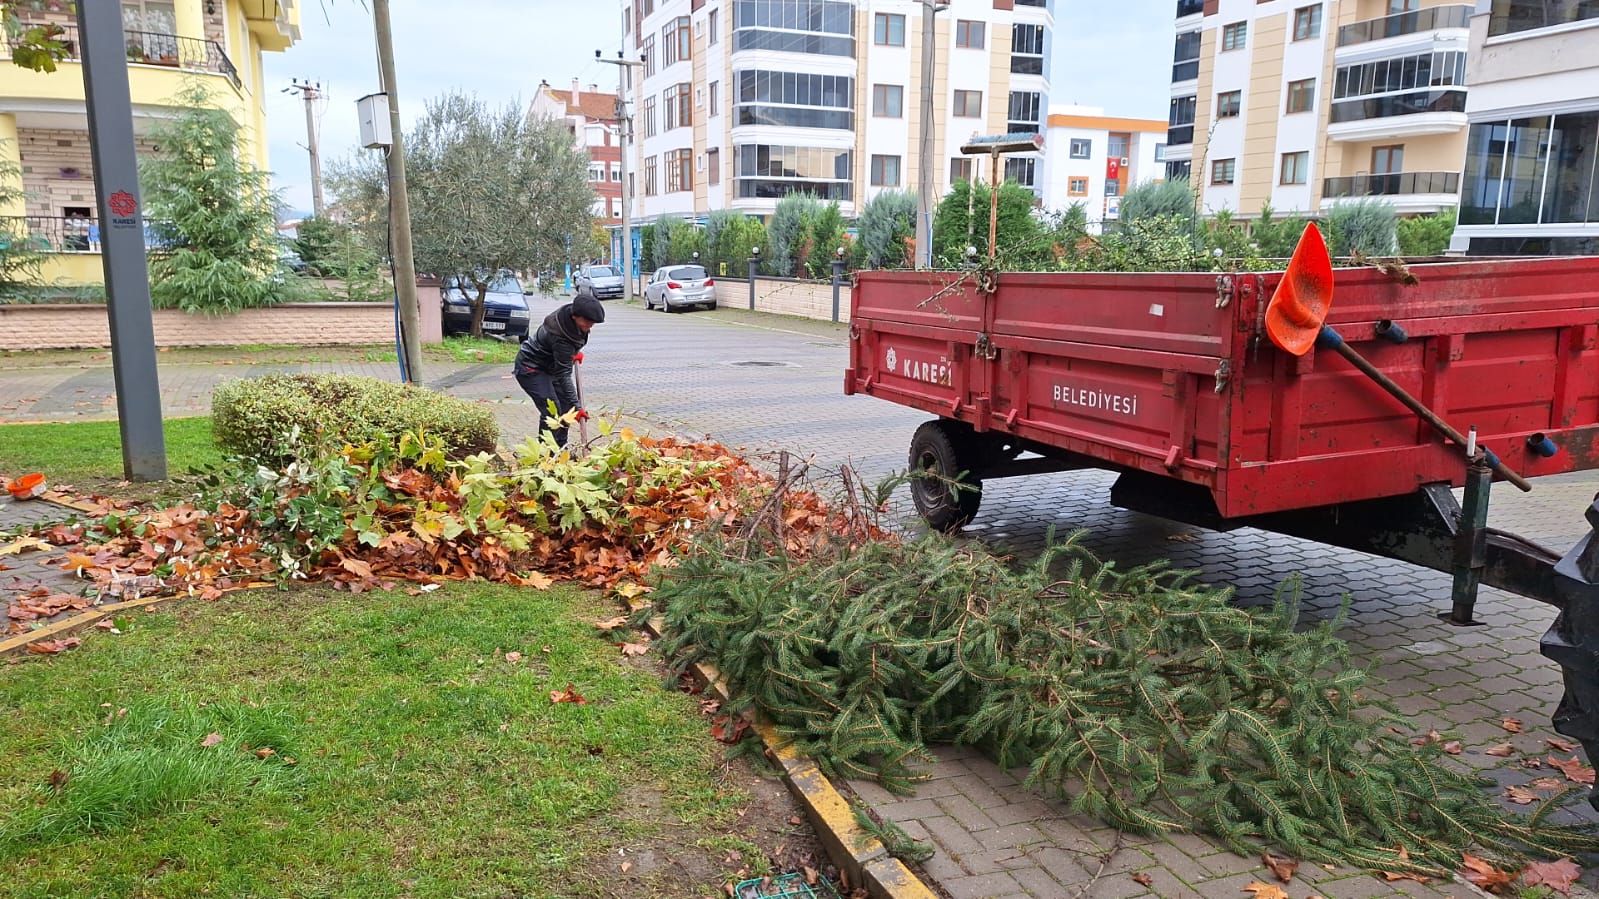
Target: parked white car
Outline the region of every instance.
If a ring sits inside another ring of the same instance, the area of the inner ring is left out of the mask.
[[[715,309],[714,280],[709,277],[704,267],[696,264],[663,267],[655,271],[643,290],[646,307],[652,310],[658,306],[664,311],[669,312],[691,306],[698,306],[708,309]]]

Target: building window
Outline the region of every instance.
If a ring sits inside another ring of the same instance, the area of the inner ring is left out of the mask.
[[[1404,145],[1386,145],[1372,148],[1371,173],[1375,175],[1399,173],[1403,172],[1403,161]]]
[[[1191,169],[1192,163],[1189,159],[1180,161],[1170,161],[1166,163],[1166,180],[1185,180],[1191,178]]]
[[[1232,158],[1213,160],[1211,164],[1211,185],[1229,185],[1234,183],[1235,177],[1235,168],[1236,160]]]
[[[1315,79],[1305,79],[1291,82],[1287,86],[1287,96],[1285,112],[1289,114],[1308,112],[1314,110],[1315,84]]]
[[[951,184],[964,180],[968,182],[972,180],[973,164],[972,158],[951,158],[949,172]]]
[[[870,182],[871,186],[892,187],[898,187],[900,183],[900,172],[901,156],[872,155],[870,166]]]
[[[707,169],[707,185],[719,185],[721,180],[720,171],[720,159],[719,148],[708,148],[706,153]]]
[[[1171,81],[1175,83],[1196,79],[1198,75],[1198,62],[1201,50],[1201,32],[1197,30],[1177,34],[1175,39],[1174,60]]]
[[[1279,183],[1283,185],[1302,185],[1307,183],[1309,166],[1308,161],[1308,150],[1281,154],[1281,159]]]
[[[1293,40],[1298,41],[1320,37],[1321,31],[1322,8],[1319,4],[1314,6],[1304,7],[1296,10],[1294,14],[1294,27]]]
[[[1488,27],[1488,36],[1494,36],[1555,26],[1599,18],[1599,4],[1592,2],[1548,2],[1544,0],[1493,0]]]
[[[874,44],[882,46],[905,46],[905,16],[901,14],[877,13],[874,19]]]
[[[653,137],[657,134],[656,123],[656,99],[652,96],[643,99],[641,106],[642,129],[644,137]]]
[[[665,55],[663,66],[669,66],[681,61],[690,60],[692,52],[692,35],[690,18],[686,16],[673,18],[662,30],[662,48]]]
[[[1238,22],[1224,26],[1222,33],[1221,51],[1229,51],[1242,49],[1246,46],[1247,28],[1247,22]]]
[[[611,182],[619,183],[621,179],[620,167],[619,163],[613,162],[609,164],[609,173]]]
[[[176,23],[175,3],[170,0],[123,0],[122,7],[124,30],[147,35],[176,35],[177,28]],[[130,37],[130,41],[136,41],[140,39]]]
[[[677,99],[678,85],[671,85],[662,92],[661,107],[663,114],[663,130],[669,132],[678,126],[677,117]]]
[[[1168,145],[1192,145],[1194,125],[1197,109],[1197,96],[1173,98],[1170,103],[1167,138]]]
[[[809,192],[824,200],[848,201],[853,199],[853,152],[846,149],[751,144],[735,146],[733,167],[737,197],[747,199],[780,199],[799,190]]]
[[[692,150],[688,149],[669,150],[665,155],[666,182],[665,193],[693,190],[692,165]]]
[[[719,82],[711,82],[708,87],[708,117],[715,117],[720,114],[719,91]]]
[[[846,76],[755,70],[735,71],[737,89],[734,125],[774,125],[854,130],[853,106],[854,96],[853,79]]]
[[[657,156],[647,156],[644,161],[644,196],[653,196],[657,195]]]
[[[605,173],[603,163],[591,162],[589,166],[589,176],[588,180],[592,183],[598,183],[605,181]]]
[[[1116,197],[1121,195],[1121,182],[1118,180],[1108,180],[1105,182],[1103,194],[1108,197]]]
[[[678,109],[678,127],[689,127],[692,123],[692,112],[691,83],[685,82],[678,85],[677,103]]]
[[[1089,179],[1086,177],[1070,177],[1068,180],[1068,196],[1086,197],[1089,193]]]
[[[1038,133],[1040,125],[1040,114],[1042,106],[1042,96],[1039,92],[1023,91],[1013,91],[1009,93],[1007,131],[1011,133]]]
[[[855,3],[844,0],[740,0],[732,6],[734,16],[733,51],[756,50],[848,57],[855,57]]]
[[[962,90],[956,89],[954,93],[954,107],[952,115],[956,117],[981,118],[982,92],[978,91]]]
[[[707,46],[713,46],[717,44],[719,39],[719,11],[713,8],[708,13],[706,22],[707,42]]]
[[[1167,144],[1162,143],[1155,143],[1153,157],[1155,161],[1160,162],[1165,161]]]
[[[1402,91],[1421,91],[1464,84],[1465,53],[1461,51],[1440,51],[1341,67],[1336,70],[1335,77],[1334,100]]]
[[[903,117],[903,87],[899,85],[887,85],[879,84],[873,86],[873,117],[898,118]]]
[[[646,78],[652,77],[656,71],[655,38],[653,34],[643,38],[641,50],[644,62],[643,75]]]
[[[1241,91],[1236,91],[1217,93],[1217,102],[1216,115],[1218,119],[1238,117],[1241,112]]]
[[[1090,159],[1092,155],[1092,141],[1089,139],[1071,139],[1069,143],[1069,156],[1073,159]]]
[[[1006,181],[1014,181],[1024,187],[1034,187],[1036,183],[1036,169],[1037,159],[1033,157],[1013,157],[1005,159],[1005,168],[1004,173]]]
[[[955,39],[955,47],[960,48],[983,49],[985,45],[986,35],[986,23],[980,21],[958,20],[956,24]]]
[[[1045,73],[1046,32],[1044,25],[1024,24],[1013,24],[1012,52],[1010,69],[1013,74],[1028,74],[1041,75]]]

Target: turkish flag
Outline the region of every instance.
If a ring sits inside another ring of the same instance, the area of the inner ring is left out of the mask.
[[[1107,160],[1106,176],[1108,180],[1119,180],[1120,168],[1120,158],[1110,157]]]

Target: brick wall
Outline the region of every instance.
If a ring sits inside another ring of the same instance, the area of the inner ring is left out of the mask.
[[[832,320],[832,283],[767,278],[756,278],[756,311],[822,320]],[[749,309],[749,281],[726,279],[717,277],[715,287],[718,305],[732,308]],[[839,290],[839,321],[848,321],[851,298],[851,288],[847,280]]]
[[[28,128],[19,129],[18,140],[26,202],[26,214],[38,216],[62,216],[64,207],[87,207],[91,217],[98,217],[93,178],[93,167],[87,131]],[[140,157],[147,157],[154,145],[146,139],[140,138],[135,146]],[[76,171],[76,175],[63,175],[63,169]]]
[[[155,310],[152,315],[157,346],[288,345],[292,346],[390,344],[394,342],[394,311],[389,304],[312,303],[251,310],[228,316],[190,315],[176,310]],[[106,308],[99,305],[0,305],[0,350],[26,350],[72,348],[102,348],[110,346],[109,325]]]

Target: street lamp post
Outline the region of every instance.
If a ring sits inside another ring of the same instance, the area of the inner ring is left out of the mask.
[[[623,300],[629,302],[633,299],[632,262],[632,239],[629,180],[627,163],[628,145],[631,128],[631,117],[627,111],[626,87],[629,80],[627,70],[644,66],[643,60],[626,59],[619,50],[616,59],[603,59],[600,51],[596,50],[595,55],[598,60],[618,67],[618,97],[616,107],[618,138],[621,160],[619,168],[622,217],[622,274],[624,286]]]
[[[921,55],[921,115],[919,133],[919,192],[916,243],[916,254],[919,265],[926,268],[932,268],[932,221],[934,213],[935,182],[933,164],[934,125],[933,120],[936,47],[936,29],[935,14],[949,9],[949,3],[944,0],[921,0],[923,28]]]

